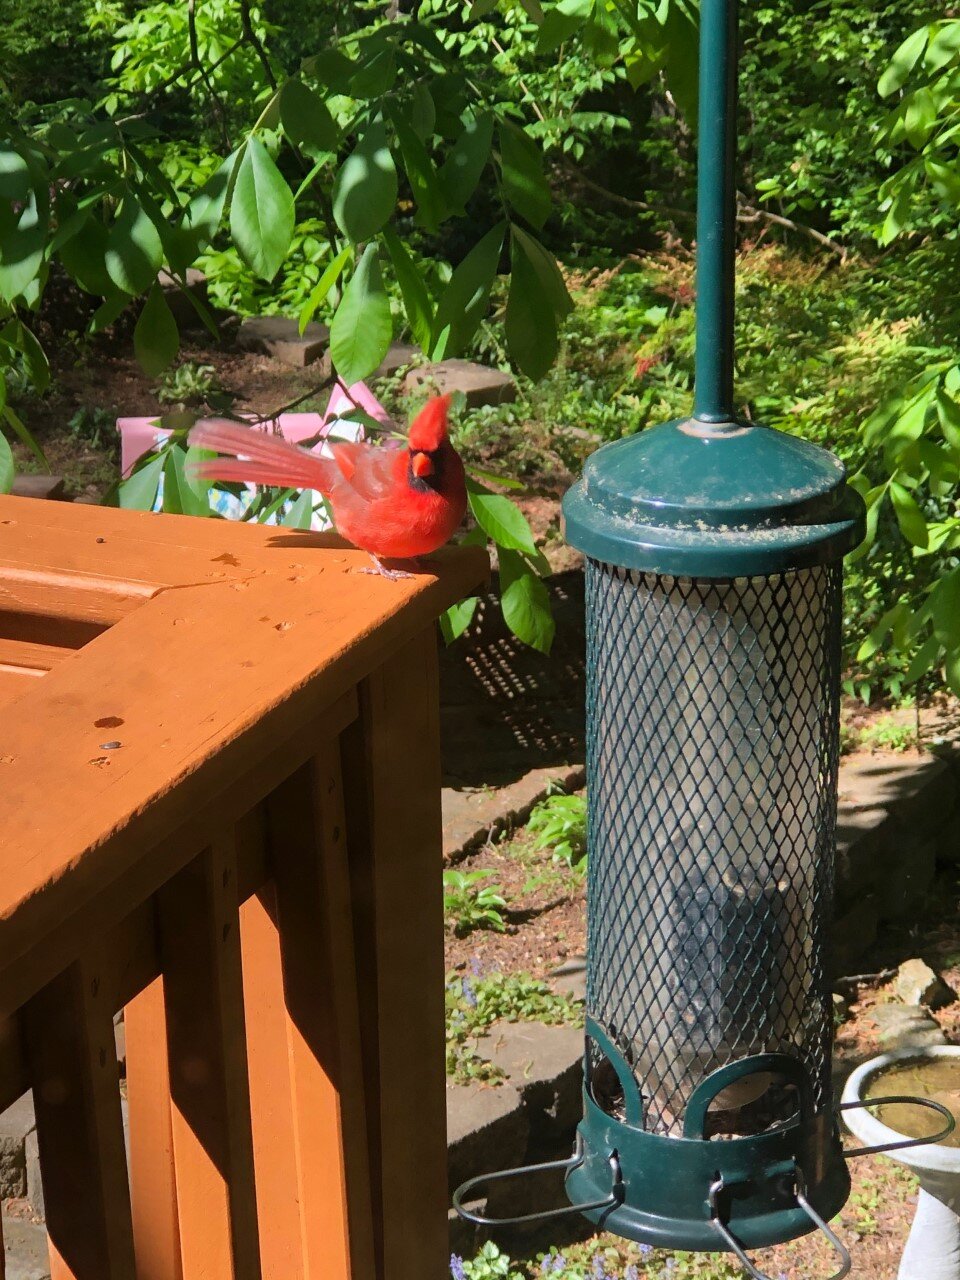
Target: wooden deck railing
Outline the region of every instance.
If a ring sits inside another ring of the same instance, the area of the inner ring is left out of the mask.
[[[481,580],[485,559],[475,551],[440,553],[436,574],[395,582],[360,574],[365,557],[310,534],[8,498],[0,500],[0,1109],[33,1087],[53,1280],[440,1280],[446,1269],[442,931],[435,616]],[[125,1156],[112,1017],[125,1009],[130,1152]]]

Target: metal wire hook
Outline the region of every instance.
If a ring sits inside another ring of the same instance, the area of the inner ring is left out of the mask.
[[[841,1280],[849,1274],[852,1263],[851,1257],[845,1245],[808,1201],[805,1192],[805,1183],[801,1169],[795,1164],[796,1201],[832,1246],[840,1259],[840,1267],[829,1280]],[[768,1275],[758,1270],[722,1219],[718,1198],[725,1186],[724,1179],[720,1177],[710,1185],[709,1200],[712,1223],[729,1249],[733,1253],[752,1280],[773,1280]]]
[[[475,1224],[487,1226],[504,1226],[536,1221],[542,1221],[567,1215],[615,1208],[623,1201],[624,1191],[621,1171],[616,1152],[612,1152],[609,1157],[612,1185],[610,1196],[601,1201],[571,1205],[513,1217],[493,1218],[465,1209],[463,1202],[474,1188],[495,1181],[555,1170],[571,1170],[583,1163],[584,1151],[582,1136],[578,1131],[573,1155],[566,1159],[493,1172],[475,1177],[462,1184],[454,1193],[452,1200],[455,1210],[462,1218]]]
[[[945,1128],[931,1136],[891,1142],[842,1152],[844,1159],[853,1159],[872,1154],[905,1150],[912,1147],[936,1144],[954,1132],[957,1123],[955,1117],[946,1106],[931,1099],[910,1095],[892,1095],[883,1097],[841,1102],[837,1108],[838,1111],[861,1109],[888,1104],[907,1104],[923,1106],[936,1111],[946,1119],[947,1123]]]

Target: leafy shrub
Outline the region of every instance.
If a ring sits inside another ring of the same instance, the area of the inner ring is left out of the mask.
[[[587,859],[587,803],[585,795],[568,795],[556,794],[548,797],[536,806],[527,822],[528,829],[536,835],[535,849],[552,849],[553,860],[562,863],[581,874],[585,871]]]
[[[500,886],[483,884],[494,873],[482,870],[466,871],[448,869],[443,872],[444,904],[444,915],[453,922],[454,932],[459,936],[464,936],[477,929],[489,928],[502,933],[505,928],[505,920],[499,908],[506,907],[506,901],[498,890]]]

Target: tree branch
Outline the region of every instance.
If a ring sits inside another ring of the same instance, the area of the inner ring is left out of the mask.
[[[742,193],[738,193],[738,222],[751,223],[762,219],[791,231],[807,236],[822,246],[839,255],[844,262],[850,253],[847,247],[811,227],[767,210],[755,207],[746,203]]]
[[[188,0],[187,11],[191,59],[201,77],[216,114],[225,146],[230,152],[233,148],[229,135],[226,113],[213,85],[209,71],[201,61],[196,25],[195,0]]]
[[[251,45],[263,67],[269,84],[274,91],[278,88],[278,83],[272,69],[265,49],[258,35],[253,28],[250,12],[250,0],[240,0],[240,14],[243,34],[247,42]]]

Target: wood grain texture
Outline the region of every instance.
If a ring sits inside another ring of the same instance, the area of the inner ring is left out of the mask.
[[[293,1093],[294,1129],[304,1266],[306,1280],[347,1279],[362,1280],[375,1274],[373,1207],[371,1197],[364,1081],[350,887],[339,744],[334,739],[270,798],[267,807],[270,862],[275,882],[287,1021],[286,1038]]]
[[[413,1280],[445,1274],[448,1256],[444,1028],[444,987],[439,732],[436,637],[432,627],[398,649],[360,687],[361,717],[344,735],[344,766],[358,970],[375,1219],[379,1225],[379,1262],[384,1280]]]
[[[163,966],[173,1143],[183,1280],[260,1280],[260,1269],[244,1019],[235,853],[231,834],[220,839],[161,889],[158,901],[161,957]]]
[[[158,977],[125,1007],[126,1071],[130,1126],[130,1175],[134,1244],[138,1280],[182,1280],[172,1132],[171,1105],[163,982]]]
[[[22,1013],[25,1050],[33,1086],[39,1153],[41,1162],[52,1280],[135,1280],[133,1240],[111,1006],[105,996],[96,960],[79,960],[36,996]]]
[[[303,1280],[304,1272],[301,1245],[301,1206],[298,1188],[292,1094],[286,1040],[286,1026],[279,938],[275,920],[276,910],[272,884],[266,886],[242,905],[240,912],[245,1012],[248,1034],[247,1048],[256,1192],[260,1220],[259,1243],[263,1280]]]

